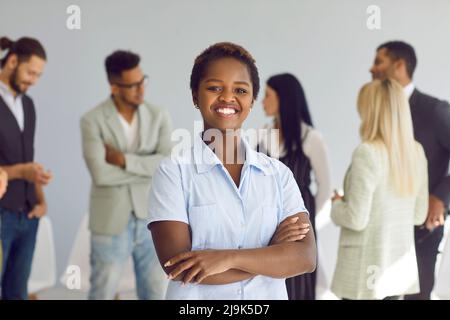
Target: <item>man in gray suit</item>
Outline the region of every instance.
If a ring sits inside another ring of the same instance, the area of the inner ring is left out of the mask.
[[[139,65],[140,59],[138,55],[128,51],[116,51],[106,58],[105,64],[111,91],[111,96],[81,118],[81,124],[84,158],[92,178],[89,227],[91,234],[91,252],[90,256],[91,268],[89,299],[111,299],[115,297],[122,270],[128,259],[132,255],[136,278],[137,294],[140,299],[163,299],[165,292],[166,280],[156,255],[152,240],[146,227],[148,214],[148,196],[152,176],[163,157],[169,155],[171,148],[171,121],[167,112],[153,106],[144,101],[144,89],[147,79]]]
[[[424,148],[428,163],[429,185],[429,205],[427,219],[424,226],[416,227],[415,234],[416,251],[419,271],[420,289],[420,294],[405,296],[407,300],[428,300],[434,285],[435,264],[439,245],[442,239],[445,214],[448,210],[450,201],[450,177],[449,172],[450,150],[450,107],[448,103],[423,93],[416,89],[412,79],[417,63],[415,51],[411,45],[400,41],[392,41],[383,44],[378,47],[374,64],[370,71],[374,79],[380,79],[391,76],[403,85],[410,104],[415,136],[416,140],[420,142]]]

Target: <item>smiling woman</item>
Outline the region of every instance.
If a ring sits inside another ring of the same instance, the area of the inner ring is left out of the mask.
[[[230,43],[219,43],[210,47],[197,57],[191,74],[191,88],[194,105],[200,110],[204,123],[204,133],[195,137],[191,152],[185,152],[182,156],[164,160],[155,173],[150,195],[150,222],[149,226],[160,262],[171,281],[166,295],[167,299],[288,299],[284,279],[295,275],[311,272],[315,269],[316,254],[314,234],[309,228],[309,219],[301,194],[290,170],[280,162],[253,150],[242,136],[241,128],[251,109],[259,91],[259,75],[253,58],[243,47]],[[245,155],[243,159],[238,159],[239,150]],[[212,145],[220,146],[213,151]]]
[[[252,56],[241,47],[228,43],[221,43],[207,49],[204,53],[197,58],[194,65],[191,76],[191,87],[194,104],[199,108],[203,118],[205,130],[215,128],[223,131],[228,129],[233,130],[239,129],[242,125],[243,121],[246,119],[259,92],[259,75]]]

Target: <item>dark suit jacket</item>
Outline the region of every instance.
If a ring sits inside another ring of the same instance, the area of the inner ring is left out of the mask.
[[[417,141],[421,143],[424,148],[428,163],[429,185],[429,190],[431,194],[441,199],[448,208],[450,201],[450,177],[449,172],[450,150],[450,107],[449,103],[422,93],[415,89],[409,100],[410,104],[415,137]]]
[[[36,119],[33,101],[27,95],[22,95],[22,101],[24,112],[24,132],[21,131],[14,115],[0,96],[0,166],[7,166],[22,163],[32,162],[34,157],[34,145],[35,123]],[[34,184],[28,182],[24,180],[13,180],[8,183],[7,192],[0,201],[0,207],[15,212],[29,212],[37,202]]]

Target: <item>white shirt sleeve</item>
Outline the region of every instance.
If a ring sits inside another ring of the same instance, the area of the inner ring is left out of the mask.
[[[320,132],[311,128],[303,144],[303,150],[305,154],[310,160],[317,186],[317,193],[315,196],[315,208],[316,214],[320,212],[327,200],[330,199],[332,193],[331,178],[330,167],[327,148]]]
[[[163,160],[154,174],[150,191],[149,202],[149,223],[160,221],[177,221],[189,224],[189,220],[187,212],[182,183],[180,170],[178,164],[174,163],[170,157]]]
[[[273,160],[277,165],[279,169],[280,179],[281,184],[283,201],[282,215],[279,221],[283,221],[287,218],[300,212],[306,212],[309,216],[309,213],[305,206],[300,190],[291,170],[284,164],[277,160]]]

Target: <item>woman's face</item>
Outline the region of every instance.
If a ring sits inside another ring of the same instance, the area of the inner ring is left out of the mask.
[[[236,130],[240,128],[247,117],[252,107],[253,101],[253,92],[252,83],[247,66],[241,62],[233,58],[222,58],[210,63],[204,76],[200,82],[198,91],[194,98],[194,102],[198,105],[204,121],[205,130],[212,128],[220,130],[224,132],[228,129]]]
[[[279,112],[279,99],[277,94],[276,91],[269,86],[266,86],[265,95],[264,99],[262,103],[263,103],[264,110],[266,114],[266,116],[272,117],[273,116],[278,116]]]

